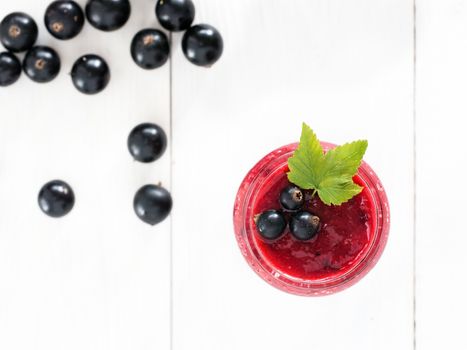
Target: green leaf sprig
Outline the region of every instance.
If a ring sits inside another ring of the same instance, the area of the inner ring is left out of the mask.
[[[302,128],[302,132],[299,145],[292,156],[288,160],[289,171],[288,176],[289,181],[293,183],[302,189],[313,190],[313,195],[317,193],[322,202],[328,205],[339,205],[349,200],[360,193],[364,189],[353,181],[353,177],[357,172],[368,145],[367,140],[360,140],[345,144],[337,147],[324,153],[323,149],[316,135],[309,126],[303,123]]]

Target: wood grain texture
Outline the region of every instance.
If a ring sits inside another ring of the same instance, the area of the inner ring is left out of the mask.
[[[173,80],[173,196],[178,199],[173,212],[174,350],[253,349],[413,349],[413,141],[413,9],[410,1],[304,1],[285,2],[276,0],[238,1],[197,0],[197,23],[205,22],[217,26],[225,38],[225,52],[221,60],[209,70],[192,66],[183,57],[180,47],[180,35],[174,35]],[[237,189],[244,175],[266,153],[282,145],[298,140],[302,121],[309,123],[323,140],[339,143],[359,138],[368,138],[370,146],[366,158],[379,175],[387,190],[392,212],[390,239],[383,257],[373,271],[354,287],[333,296],[318,298],[301,298],[277,291],[258,278],[249,268],[237,248],[232,225],[232,208]]]
[[[416,317],[417,325],[417,349],[467,349],[467,340],[464,334],[464,319],[467,308],[466,296],[465,269],[467,265],[467,257],[465,253],[465,200],[467,193],[465,182],[467,150],[464,144],[465,136],[465,116],[467,112],[467,101],[465,97],[465,82],[467,78],[467,5],[466,1],[452,0],[445,1],[426,0],[417,2],[417,58],[416,81],[417,145],[417,307]]]
[[[133,1],[133,15],[124,28],[112,33],[99,32],[87,23],[81,35],[68,42],[60,42],[46,32],[43,22],[43,15],[49,1],[19,0],[0,2],[0,18],[10,12],[20,10],[32,14],[41,30],[38,43],[54,47],[62,57],[62,70],[58,78],[49,84],[40,85],[32,82],[24,74],[15,85],[0,91],[0,348],[14,350],[33,349],[37,350],[170,349],[170,220],[152,228],[137,220],[132,207],[134,193],[143,184],[160,182],[170,188],[170,151],[155,164],[145,165],[134,162],[127,151],[126,140],[130,130],[140,122],[150,121],[158,123],[168,131],[170,123],[170,70],[168,64],[157,71],[143,71],[133,63],[129,51],[132,36],[145,26],[158,27],[152,1]],[[76,91],[68,74],[74,61],[85,53],[95,53],[103,56],[109,63],[112,75],[111,82],[104,92],[95,96],[85,96]],[[72,185],[76,194],[76,206],[68,216],[60,220],[50,219],[41,213],[37,204],[37,193],[44,182],[60,177]]]
[[[181,34],[173,34],[173,62],[153,72],[142,71],[132,61],[128,50],[133,34],[145,27],[159,27],[154,16],[154,0],[134,0],[131,21],[116,33],[101,33],[87,24],[81,36],[69,42],[59,42],[47,33],[41,19],[49,1],[18,0],[0,2],[0,17],[18,9],[32,14],[40,26],[39,44],[54,46],[62,57],[62,73],[52,84],[38,85],[23,75],[18,83],[0,93],[0,349],[182,350],[297,349],[413,349],[413,320],[414,128],[414,76],[413,3],[402,0],[310,1],[248,0],[196,0],[196,23],[209,23],[219,28],[225,40],[225,55],[210,69],[195,67],[184,58],[180,46]],[[354,287],[330,297],[302,298],[277,291],[258,278],[243,260],[234,238],[232,220],[233,199],[244,175],[264,154],[280,146],[298,140],[302,120],[310,124],[323,140],[338,143],[366,137],[370,145],[365,159],[379,175],[386,188],[391,207],[391,231],[386,251],[373,271]],[[462,184],[458,161],[463,154],[444,155],[435,139],[460,145],[462,129],[449,127],[463,117],[462,91],[465,56],[465,4],[461,1],[420,0],[418,5],[417,120],[418,181],[417,340],[420,349],[463,348],[459,322],[443,322],[453,315],[460,319],[466,287],[457,276],[465,263],[458,240],[463,225],[430,204],[444,200],[443,193],[431,191],[438,174],[433,158],[446,159],[443,165]],[[157,122],[168,131],[173,125],[173,146],[162,159],[148,166],[133,162],[126,149],[126,138],[132,127],[143,121]],[[140,223],[131,209],[134,193],[142,184],[158,182],[173,189],[175,204],[172,218],[153,228]],[[108,60],[112,71],[112,82],[102,94],[90,97],[77,93],[68,74],[75,59],[86,53],[98,53]],[[70,182],[78,199],[72,214],[61,220],[52,220],[41,214],[35,199],[42,184],[57,177]],[[442,304],[439,299],[445,287],[432,278],[433,274],[447,276],[454,296]],[[430,219],[440,216],[449,229],[441,242]],[[461,196],[451,195],[448,200],[462,209]]]

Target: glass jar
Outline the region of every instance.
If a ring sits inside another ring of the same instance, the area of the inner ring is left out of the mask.
[[[250,266],[260,277],[273,286],[285,292],[305,296],[319,296],[334,293],[349,287],[354,284],[367,274],[378,261],[383,251],[387,241],[390,223],[388,201],[383,187],[380,181],[368,164],[362,162],[357,174],[358,182],[364,187],[370,202],[373,223],[368,244],[364,250],[349,268],[338,271],[330,276],[310,279],[293,276],[275,267],[268,259],[263,256],[255,243],[256,228],[252,219],[256,213],[252,212],[261,190],[264,192],[264,187],[273,182],[274,178],[286,176],[288,158],[292,156],[298,144],[294,143],[282,147],[271,152],[258,162],[248,173],[241,184],[236,197],[233,216],[235,233],[238,244],[243,255]],[[333,144],[321,142],[324,152],[335,147]]]

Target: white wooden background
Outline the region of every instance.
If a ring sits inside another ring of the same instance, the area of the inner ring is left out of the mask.
[[[219,62],[209,71],[187,63],[180,49],[181,34],[173,35],[172,61],[158,71],[141,71],[130,59],[129,46],[133,34],[144,27],[159,27],[154,15],[154,0],[132,0],[133,14],[125,28],[113,33],[98,32],[87,23],[82,34],[70,42],[59,42],[48,35],[41,20],[49,1],[41,0],[0,1],[0,17],[18,9],[32,14],[40,25],[39,43],[55,47],[62,57],[62,72],[54,82],[39,86],[23,75],[18,83],[0,91],[0,350],[122,350],[377,349],[467,349],[463,318],[467,310],[465,274],[467,263],[464,213],[466,158],[463,123],[467,109],[464,86],[467,79],[467,2],[463,0],[263,0],[195,0],[198,22],[207,22],[219,28],[225,40],[225,53]],[[321,139],[338,143],[365,137],[371,143],[366,157],[385,185],[391,206],[391,231],[386,251],[373,271],[354,287],[330,297],[304,298],[279,292],[258,278],[244,262],[234,239],[231,214],[236,190],[246,172],[268,151],[298,139],[302,120],[312,125]],[[132,162],[126,148],[126,137],[133,126],[144,121],[156,122],[170,132],[171,145],[162,159],[150,165]],[[160,182],[172,190],[175,205],[171,219],[153,228],[139,222],[131,209],[134,192],[145,183]],[[75,59],[84,53],[98,53],[108,60],[113,75],[109,87],[97,96],[84,96],[75,91],[68,74]],[[40,212],[35,199],[43,183],[58,177],[71,183],[78,199],[71,214],[60,220],[51,220]]]

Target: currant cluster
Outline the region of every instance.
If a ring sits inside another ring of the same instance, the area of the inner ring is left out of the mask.
[[[149,123],[144,123],[135,127],[129,135],[127,141],[129,152],[135,160],[144,163],[150,163],[160,158],[164,153],[167,147],[167,136],[163,129],[158,125]],[[155,225],[165,220],[170,213],[172,208],[172,198],[170,193],[166,189],[159,185],[148,184],[142,187],[136,192],[133,202],[134,211],[141,220],[151,225]],[[74,192],[69,184],[61,180],[53,180],[44,185],[40,191],[38,197],[39,206],[44,213],[55,218],[63,217],[71,211],[74,206],[75,200]]]
[[[310,240],[315,237],[319,230],[320,225],[320,221],[319,217],[309,212],[302,209],[305,204],[305,195],[301,189],[293,185],[289,185],[281,191],[279,200],[283,211],[274,209],[265,211],[255,217],[255,221],[257,229],[261,237],[268,241],[273,241],[279,239],[285,232],[287,225],[289,225],[290,232],[297,240],[304,241]]]
[[[192,0],[158,0],[156,6],[156,16],[162,27],[171,32],[178,32],[185,31],[182,40],[182,49],[185,56],[190,62],[196,65],[208,67],[213,65],[221,56],[223,51],[223,40],[218,30],[212,26],[207,24],[199,24],[192,26],[195,16],[195,7]],[[169,42],[166,35],[162,31],[155,29],[144,29],[136,34],[132,42],[131,49],[132,56],[135,62],[141,67],[145,69],[151,69],[156,68],[164,64],[167,60],[170,54]]]
[[[35,82],[44,83],[52,81],[60,72],[61,62],[59,54],[52,48],[36,44],[38,36],[38,26],[32,17],[22,12],[15,12],[6,16],[0,23],[0,41],[8,51],[0,52],[0,86],[7,86],[17,82],[22,71]],[[53,37],[60,40],[69,40],[75,37],[81,32],[86,20],[96,29],[107,32],[114,31],[124,26],[131,14],[131,5],[129,0],[88,0],[84,10],[73,0],[58,0],[52,2],[45,11],[44,22],[46,28]],[[200,66],[211,66],[221,57],[223,49],[223,40],[216,28],[206,24],[192,25],[195,15],[195,8],[192,0],[158,0],[155,7],[156,16],[163,28],[173,32],[185,31],[182,41],[182,50],[189,61]],[[138,32],[132,40],[130,50],[134,62],[140,67],[146,69],[155,69],[165,64],[170,56],[170,41],[162,30],[147,28]],[[103,58],[93,53],[80,57],[74,64],[71,71],[72,82],[79,92],[90,95],[101,92],[108,84],[111,76],[109,66]],[[163,129],[155,124],[145,123],[134,127],[127,140],[129,152],[135,160],[144,163],[152,162],[160,158],[167,148],[167,136]],[[133,204],[136,215],[144,222],[154,225],[166,219],[172,208],[172,198],[170,193],[160,185],[149,184],[142,187],[135,194]],[[49,216],[58,218],[68,214],[73,209],[75,202],[75,194],[70,185],[63,180],[53,180],[44,185],[39,192],[38,201],[41,210]],[[26,52],[22,64],[15,54]]]
[[[59,54],[50,47],[36,44],[38,33],[38,26],[32,17],[22,12],[15,12],[6,16],[0,23],[0,41],[8,51],[0,53],[0,86],[8,86],[17,81],[22,71],[35,82],[44,83],[52,81],[60,72],[61,62]],[[131,14],[131,5],[129,0],[88,0],[84,11],[74,0],[58,0],[51,3],[45,11],[44,24],[51,35],[60,40],[68,40],[77,36],[81,31],[85,23],[85,18],[96,29],[107,32],[114,31],[124,26]],[[200,66],[211,66],[221,57],[223,49],[223,40],[217,29],[207,24],[192,25],[195,15],[195,8],[192,0],[157,0],[155,13],[162,27],[172,32],[185,31],[182,41],[182,50],[189,61]],[[132,58],[139,67],[146,69],[155,69],[165,64],[170,56],[170,41],[163,31],[151,27],[140,31],[133,37],[130,50]],[[110,81],[110,70],[106,61],[98,55],[90,54],[79,58],[72,67],[71,76],[74,86],[82,93],[91,95],[103,91]],[[14,54],[26,52],[23,62]]]

